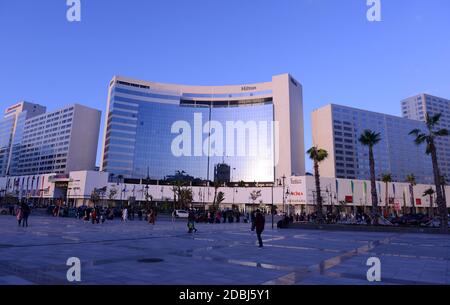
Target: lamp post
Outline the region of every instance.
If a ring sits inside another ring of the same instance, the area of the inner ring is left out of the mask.
[[[285,193],[287,204],[287,215],[290,215],[290,206],[289,201],[290,191],[289,186],[286,191],[286,195]]]
[[[273,182],[271,189],[271,213],[272,227],[272,231],[274,228],[274,184]]]
[[[284,196],[285,192],[285,181],[286,177],[284,174],[282,177],[283,193],[283,212],[285,215],[285,194]]]

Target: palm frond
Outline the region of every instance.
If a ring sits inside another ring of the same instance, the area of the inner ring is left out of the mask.
[[[449,130],[445,129],[441,129],[435,132],[433,133],[437,136],[449,136]]]

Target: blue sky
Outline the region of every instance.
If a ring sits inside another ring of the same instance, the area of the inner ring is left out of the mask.
[[[382,0],[382,22],[369,23],[366,18],[366,0],[114,0],[82,0],[82,19],[80,23],[69,23],[66,19],[66,0],[0,0],[0,105],[2,109],[20,100],[24,100],[44,104],[51,110],[76,101],[105,111],[108,83],[114,74],[145,80],[202,85],[236,84],[269,81],[274,74],[290,73],[304,85],[305,136],[306,147],[311,146],[310,114],[313,109],[332,102],[396,115],[400,114],[400,99],[422,92],[450,98],[450,0]]]

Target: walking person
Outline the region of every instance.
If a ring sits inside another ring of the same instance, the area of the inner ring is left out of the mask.
[[[97,212],[95,208],[94,208],[91,213],[91,218],[92,224],[95,224],[97,217]]]
[[[251,214],[251,231],[255,231],[255,225],[256,215],[255,211],[252,211]]]
[[[22,203],[21,209],[23,216],[22,223],[22,227],[28,227],[28,218],[31,212],[31,211],[28,205],[24,202],[25,203]]]
[[[16,210],[16,218],[18,222],[18,226],[20,227],[23,217],[22,209],[19,207],[17,207]]]
[[[262,238],[261,236],[264,230],[265,226],[265,216],[261,213],[259,209],[256,211],[255,220],[255,227],[258,240],[259,244],[260,249],[261,248],[263,247],[263,243]]]
[[[154,225],[155,223],[155,213],[152,207],[149,211],[148,216],[148,223]]]
[[[128,209],[126,208],[124,208],[122,212],[122,219],[125,223],[128,219]]]
[[[193,210],[192,209],[189,211],[188,220],[188,233],[197,232],[197,229],[195,227],[195,215]]]

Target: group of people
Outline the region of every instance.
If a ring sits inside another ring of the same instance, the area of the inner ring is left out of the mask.
[[[139,221],[145,220],[149,223],[154,225],[156,221],[157,213],[156,209],[150,208],[146,210],[142,209],[135,209],[126,207],[121,209],[106,208],[96,207],[88,207],[84,206],[77,209],[77,218],[82,219],[87,222],[91,222],[94,224],[105,223],[106,220],[114,220],[115,217],[120,217],[122,222],[126,222],[130,220],[135,220],[136,213]]]
[[[254,211],[250,214],[246,214],[246,220],[251,219],[251,232],[255,231],[258,239],[259,247],[262,248],[263,246],[262,234],[265,228],[265,217],[263,213],[259,210]],[[195,233],[198,231],[195,224],[198,218],[194,209],[189,209],[188,214],[187,225],[189,234]],[[236,214],[238,219],[240,218],[240,213],[235,211],[234,211],[226,210],[225,213],[219,211],[215,213],[211,212],[207,213],[209,219],[215,214],[216,223],[220,223],[221,216],[225,215],[223,223],[227,223],[227,216],[232,217]],[[228,220],[230,222],[234,222],[229,219]]]
[[[157,216],[157,209],[153,208],[145,209],[147,210],[141,209],[136,210],[132,208],[130,209],[126,207],[121,210],[121,218],[123,222],[127,222],[129,220],[133,220],[135,219],[135,215],[136,213],[139,221],[146,220],[150,224],[155,225]],[[145,219],[144,217],[145,214]]]
[[[366,222],[370,223],[371,219],[370,215],[366,213],[362,212],[351,213],[347,214],[343,213],[331,213],[330,211],[324,212],[323,217],[323,221],[328,224],[333,224],[338,223],[343,221],[354,220],[362,222]],[[317,212],[314,212],[307,215],[304,211],[303,213],[298,213],[294,216],[293,214],[289,215],[289,223],[298,222],[317,222]]]
[[[244,217],[244,222],[248,221],[244,214],[237,210],[233,209],[229,209],[219,210],[215,212],[213,211],[201,212],[203,211],[197,211],[194,209],[189,209],[188,213],[192,211],[195,218],[195,222],[200,223],[211,223],[209,224],[218,223],[237,223],[241,222],[242,217]],[[174,214],[171,216],[175,217]]]
[[[18,226],[27,227],[28,227],[28,220],[29,216],[31,213],[31,209],[27,203],[23,202],[22,203],[21,205],[16,207],[15,209],[16,211],[15,212],[16,218],[18,222]]]

